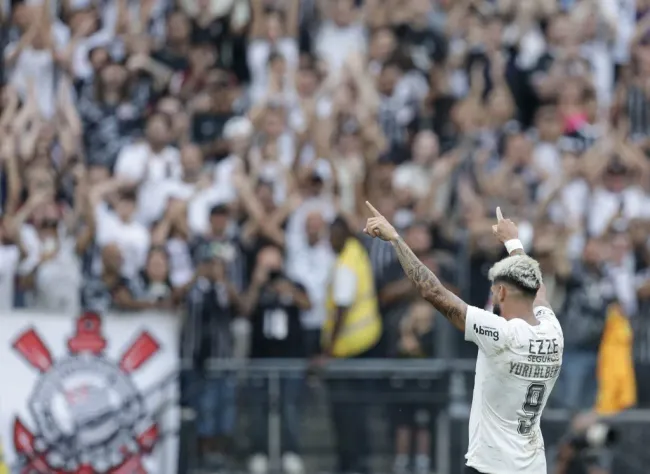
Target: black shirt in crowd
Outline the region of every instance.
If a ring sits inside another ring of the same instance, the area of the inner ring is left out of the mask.
[[[87,276],[83,282],[80,291],[80,295],[81,305],[84,310],[96,312],[101,314],[113,308],[113,298],[121,290],[126,289],[133,297],[137,299],[137,290],[128,279],[121,277],[112,284],[108,284],[103,280],[101,276]]]
[[[212,142],[216,139],[222,138],[223,132],[226,122],[235,115],[231,113],[224,114],[214,113],[198,113],[193,115],[192,124],[192,138],[194,142],[201,145]]]
[[[279,276],[270,281],[261,289],[258,302],[251,319],[252,325],[252,337],[251,358],[300,358],[305,357],[305,350],[303,336],[303,331],[300,319],[300,310],[291,296],[280,295],[274,288],[275,283],[281,279],[287,279],[283,276]],[[290,280],[288,281],[305,293],[304,286]]]
[[[208,251],[215,257],[220,259],[226,264],[226,275],[231,284],[239,291],[244,291],[247,285],[247,276],[246,271],[247,267],[245,254],[238,238],[202,236],[194,239],[190,244],[190,251],[195,266],[200,263],[200,255]]]
[[[218,18],[205,25],[199,24],[195,19],[192,23],[191,39],[193,44],[211,44],[219,48],[229,35],[229,26],[228,24],[229,18]]]
[[[193,21],[192,26],[191,39],[193,44],[209,44],[215,47],[218,54],[220,64],[234,74],[234,75],[240,83],[250,81],[250,75],[247,64],[247,35],[238,33],[231,30],[231,16],[227,16],[215,19],[207,25],[201,25],[197,22]]]
[[[574,265],[572,274],[566,284],[566,298],[561,312],[564,326],[572,329],[565,334],[565,343],[567,348],[597,352],[600,344],[609,305],[616,301],[615,289],[612,281],[607,277],[602,269],[589,268],[581,263]]]
[[[151,55],[154,60],[170,68],[175,71],[183,71],[189,69],[189,61],[187,55],[181,55],[167,48],[164,47],[154,52]]]
[[[217,359],[226,359],[232,357],[234,346],[231,325],[235,313],[225,285],[203,278],[199,278],[190,291],[187,300],[187,317],[184,322],[182,333],[182,356],[192,360],[196,369],[202,369],[206,360],[210,358]]]
[[[428,72],[432,64],[440,64],[446,59],[448,52],[448,46],[446,38],[442,34],[431,28],[425,28],[419,29],[409,24],[404,24],[398,26],[395,30],[396,35],[402,44],[406,46],[408,53],[416,68],[424,72]]]

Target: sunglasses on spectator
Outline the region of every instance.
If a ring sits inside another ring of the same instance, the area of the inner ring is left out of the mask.
[[[55,219],[47,219],[43,221],[42,220],[41,227],[45,229],[50,229],[57,228],[58,226],[58,221]]]

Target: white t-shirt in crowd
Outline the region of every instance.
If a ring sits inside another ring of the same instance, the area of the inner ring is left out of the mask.
[[[565,221],[569,227],[578,227],[584,218],[587,211],[587,206],[589,201],[590,187],[588,183],[583,179],[576,179],[565,185],[560,192],[560,206],[551,206],[551,216],[555,222]]]
[[[233,183],[233,178],[238,169],[244,169],[244,161],[239,156],[231,154],[214,165],[213,176],[214,187],[219,189],[224,196],[223,200],[228,202],[236,200],[237,192]]]
[[[186,201],[190,200],[198,191],[197,185],[193,183],[189,183],[179,180],[169,179],[161,182],[160,189],[160,198],[166,201],[171,198]]]
[[[610,221],[618,212],[622,204],[622,217],[627,220],[638,218],[646,218],[650,217],[650,199],[646,193],[639,187],[635,186],[631,186],[618,193],[611,192],[601,187],[594,190],[589,199],[587,219],[589,234],[597,236],[601,235],[605,232]]]
[[[337,74],[350,55],[355,54],[364,53],[366,49],[366,39],[365,30],[362,24],[358,23],[354,23],[346,27],[339,27],[333,22],[329,21],[324,23],[318,33],[315,42],[315,48],[319,57],[326,61],[331,73]]]
[[[274,46],[267,40],[258,39],[249,43],[247,53],[247,58],[252,80],[251,89],[252,96],[255,101],[262,99],[268,90],[269,70],[268,60],[272,51],[276,52],[282,55],[286,62],[287,78],[293,78],[293,73],[297,69],[299,58],[299,50],[297,41],[293,38],[282,38]],[[289,84],[288,89],[292,90],[294,84]]]
[[[411,163],[407,162],[398,166],[393,175],[393,186],[398,189],[407,189],[412,192],[415,197],[422,198],[426,196],[430,190],[431,176],[427,168],[416,163]]]
[[[590,62],[592,71],[592,80],[595,88],[599,106],[605,110],[610,106],[612,95],[614,88],[614,63],[610,44],[607,38],[599,38],[582,44],[581,47],[582,56]]]
[[[182,172],[182,168],[180,162],[180,153],[177,148],[170,146],[165,147],[160,153],[154,153],[151,149],[148,143],[143,142],[127,145],[122,149],[117,159],[115,170],[115,175],[138,181],[159,181],[173,177],[180,179]]]
[[[259,147],[253,147],[249,155],[249,159],[251,164],[258,174],[259,177],[265,181],[273,183],[275,204],[282,204],[287,197],[288,188],[287,175],[287,170],[291,169],[295,160],[295,140],[293,134],[286,132],[277,138],[277,159],[269,160],[263,159]]]
[[[331,198],[327,196],[312,198],[307,199],[292,213],[287,222],[286,231],[286,248],[303,247],[307,244],[308,239],[305,228],[307,218],[310,213],[317,212],[321,214],[326,222],[331,222],[336,216],[336,208]]]
[[[58,251],[54,258],[42,263],[37,269],[35,277],[35,304],[37,308],[51,310],[67,312],[75,314],[80,310],[79,293],[81,285],[81,265],[75,250],[75,239],[71,237],[60,236]]]
[[[531,27],[522,32],[518,25],[514,24],[505,28],[504,33],[504,37],[506,44],[518,44],[518,48],[519,52],[516,58],[516,64],[523,70],[529,71],[536,65],[538,60],[544,52],[546,46],[546,42],[543,34],[538,27]]]
[[[637,11],[636,4],[636,0],[600,0],[599,5],[603,16],[607,18],[611,18],[616,25],[616,37],[613,47],[613,56],[616,64],[627,64],[630,59],[630,43],[634,35],[636,24],[636,15]]]
[[[210,230],[210,211],[214,206],[232,203],[231,194],[218,187],[214,186],[197,193],[189,202],[187,215],[188,217],[188,225],[192,235],[196,236],[204,234]]]
[[[237,196],[235,189],[231,182],[226,183],[215,181],[213,185],[204,189],[198,189],[197,185],[180,181],[174,181],[168,180],[157,186],[159,198],[164,204],[171,198],[182,200],[187,202],[187,216],[189,228],[193,235],[199,235],[208,231],[209,227],[210,210],[214,206],[233,202]]]
[[[476,307],[468,306],[466,318],[465,339],[476,343],[479,348],[476,366],[474,390],[469,425],[469,447],[466,456],[468,466],[485,473],[513,474],[547,474],[544,443],[539,420],[560,372],[564,343],[562,330],[552,310],[544,307],[534,307],[534,313],[540,324],[533,327],[522,319],[507,320]]]
[[[180,181],[182,174],[182,167],[180,161],[180,152],[176,147],[168,146],[158,153],[154,153],[148,143],[137,143],[126,146],[122,149],[117,159],[115,170],[116,176],[125,178],[137,182],[141,182],[138,197],[138,220],[148,225],[161,218],[166,206],[166,199],[161,198],[160,191],[166,181]]]
[[[328,284],[335,261],[335,256],[328,241],[323,240],[312,246],[306,245],[287,246],[287,273],[289,277],[300,283],[306,288],[311,304],[311,309],[302,312],[301,317],[303,328],[308,329],[320,329],[325,321],[327,314],[326,305]]]
[[[19,275],[24,276],[28,275],[36,269],[40,261],[41,256],[44,249],[44,245],[40,240],[36,230],[31,224],[24,224],[20,230],[20,236],[22,244],[27,254],[23,260],[20,263],[17,270]],[[50,247],[49,242],[45,247]]]
[[[159,44],[164,41],[166,32],[165,21],[167,2],[160,1],[155,2],[148,21],[144,27],[145,33],[154,40],[154,44]],[[104,28],[116,36],[117,25],[119,20],[119,11],[118,2],[107,2],[102,5],[100,12]],[[127,23],[131,29],[139,23],[140,12],[142,7],[142,0],[135,0],[128,2],[126,14]],[[89,0],[73,0],[78,6],[78,8],[87,8],[91,6]]]
[[[638,305],[636,279],[636,263],[634,255],[630,251],[622,260],[616,264],[612,262],[605,267],[607,275],[610,279],[614,287],[616,298],[626,315],[633,315],[637,314]]]
[[[176,288],[181,287],[190,282],[194,274],[194,269],[187,242],[180,239],[172,238],[167,241],[166,247],[169,257],[169,275],[172,286]]]
[[[365,174],[365,160],[361,154],[349,154],[346,156],[336,156],[332,158],[333,172],[336,173],[336,179],[339,189],[339,204],[342,212],[355,213],[357,197],[356,190],[357,183],[362,181]]]
[[[300,102],[300,97],[296,94],[289,103],[285,104],[289,108],[288,121],[289,128],[296,133],[302,133],[306,131],[308,124],[307,118]],[[334,109],[332,99],[326,96],[316,97],[316,104],[315,113],[317,118],[321,120],[330,117]]]
[[[55,86],[54,76],[55,68],[54,59],[49,49],[36,50],[30,47],[26,47],[20,53],[10,74],[10,81],[24,100],[27,96],[28,90],[28,85],[32,80],[40,113],[48,120],[54,116],[56,109]],[[5,57],[12,53],[18,45],[14,43],[9,45],[5,50]]]
[[[563,171],[561,157],[558,147],[554,143],[544,142],[539,142],[535,147],[533,151],[533,162],[555,182],[561,178]]]
[[[90,51],[99,47],[110,47],[114,39],[113,33],[107,29],[103,29],[85,38],[78,39],[72,57],[72,70],[75,78],[82,79],[87,79],[93,76],[93,71],[89,55]]]
[[[20,258],[20,252],[17,246],[13,245],[0,245],[0,311],[8,311],[13,308],[14,292],[14,284]]]
[[[27,275],[34,271],[35,281],[34,302],[35,306],[42,309],[75,312],[79,309],[80,268],[80,262],[75,250],[75,239],[66,235],[66,228],[61,224],[57,230],[59,236],[55,237],[40,238],[36,227],[26,223],[21,229],[21,240],[27,252],[27,257],[19,264],[18,271],[19,275]],[[46,261],[41,262],[41,256],[56,250],[54,257]]]
[[[97,224],[97,242],[100,247],[112,244],[117,245],[121,252],[122,260],[122,276],[129,278],[133,278],[143,269],[146,262],[151,242],[150,234],[145,226],[138,221],[124,222],[115,213],[97,210],[96,214]]]
[[[352,306],[355,300],[357,288],[357,279],[356,275],[352,269],[342,264],[337,264],[334,271],[332,291],[333,299],[337,307],[348,307]]]

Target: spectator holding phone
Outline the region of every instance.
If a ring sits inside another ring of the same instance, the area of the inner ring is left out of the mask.
[[[184,356],[192,361],[193,369],[187,376],[184,388],[186,401],[195,409],[198,422],[199,450],[204,464],[217,470],[225,467],[227,449],[234,431],[236,418],[236,381],[232,373],[222,372],[216,377],[207,375],[207,361],[233,358],[233,338],[231,326],[240,305],[240,300],[234,287],[227,278],[226,262],[214,247],[204,244],[197,251],[197,273],[187,298],[187,315],[182,336]]]
[[[252,283],[246,296],[247,303],[252,325],[252,358],[305,358],[304,336],[300,317],[301,311],[310,309],[311,304],[305,288],[300,284],[288,278],[283,271],[283,255],[277,247],[269,246],[259,251]],[[298,474],[305,472],[299,454],[300,423],[300,397],[303,386],[303,378],[300,374],[284,376],[281,382],[280,404],[282,433],[281,438],[283,471],[288,474]],[[254,474],[265,474],[268,470],[268,459],[265,453],[268,445],[268,414],[269,406],[267,380],[253,381],[252,394],[255,401],[251,404],[253,455],[250,461],[250,471]]]

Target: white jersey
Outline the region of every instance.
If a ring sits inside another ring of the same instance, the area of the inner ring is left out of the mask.
[[[544,307],[534,307],[534,314],[541,324],[532,326],[522,319],[507,320],[479,308],[468,306],[465,330],[465,340],[475,342],[479,348],[475,374],[475,383],[469,423],[469,448],[466,456],[467,465],[485,474],[547,474],[544,445],[539,420],[560,372],[564,342],[562,330],[552,310]]]

